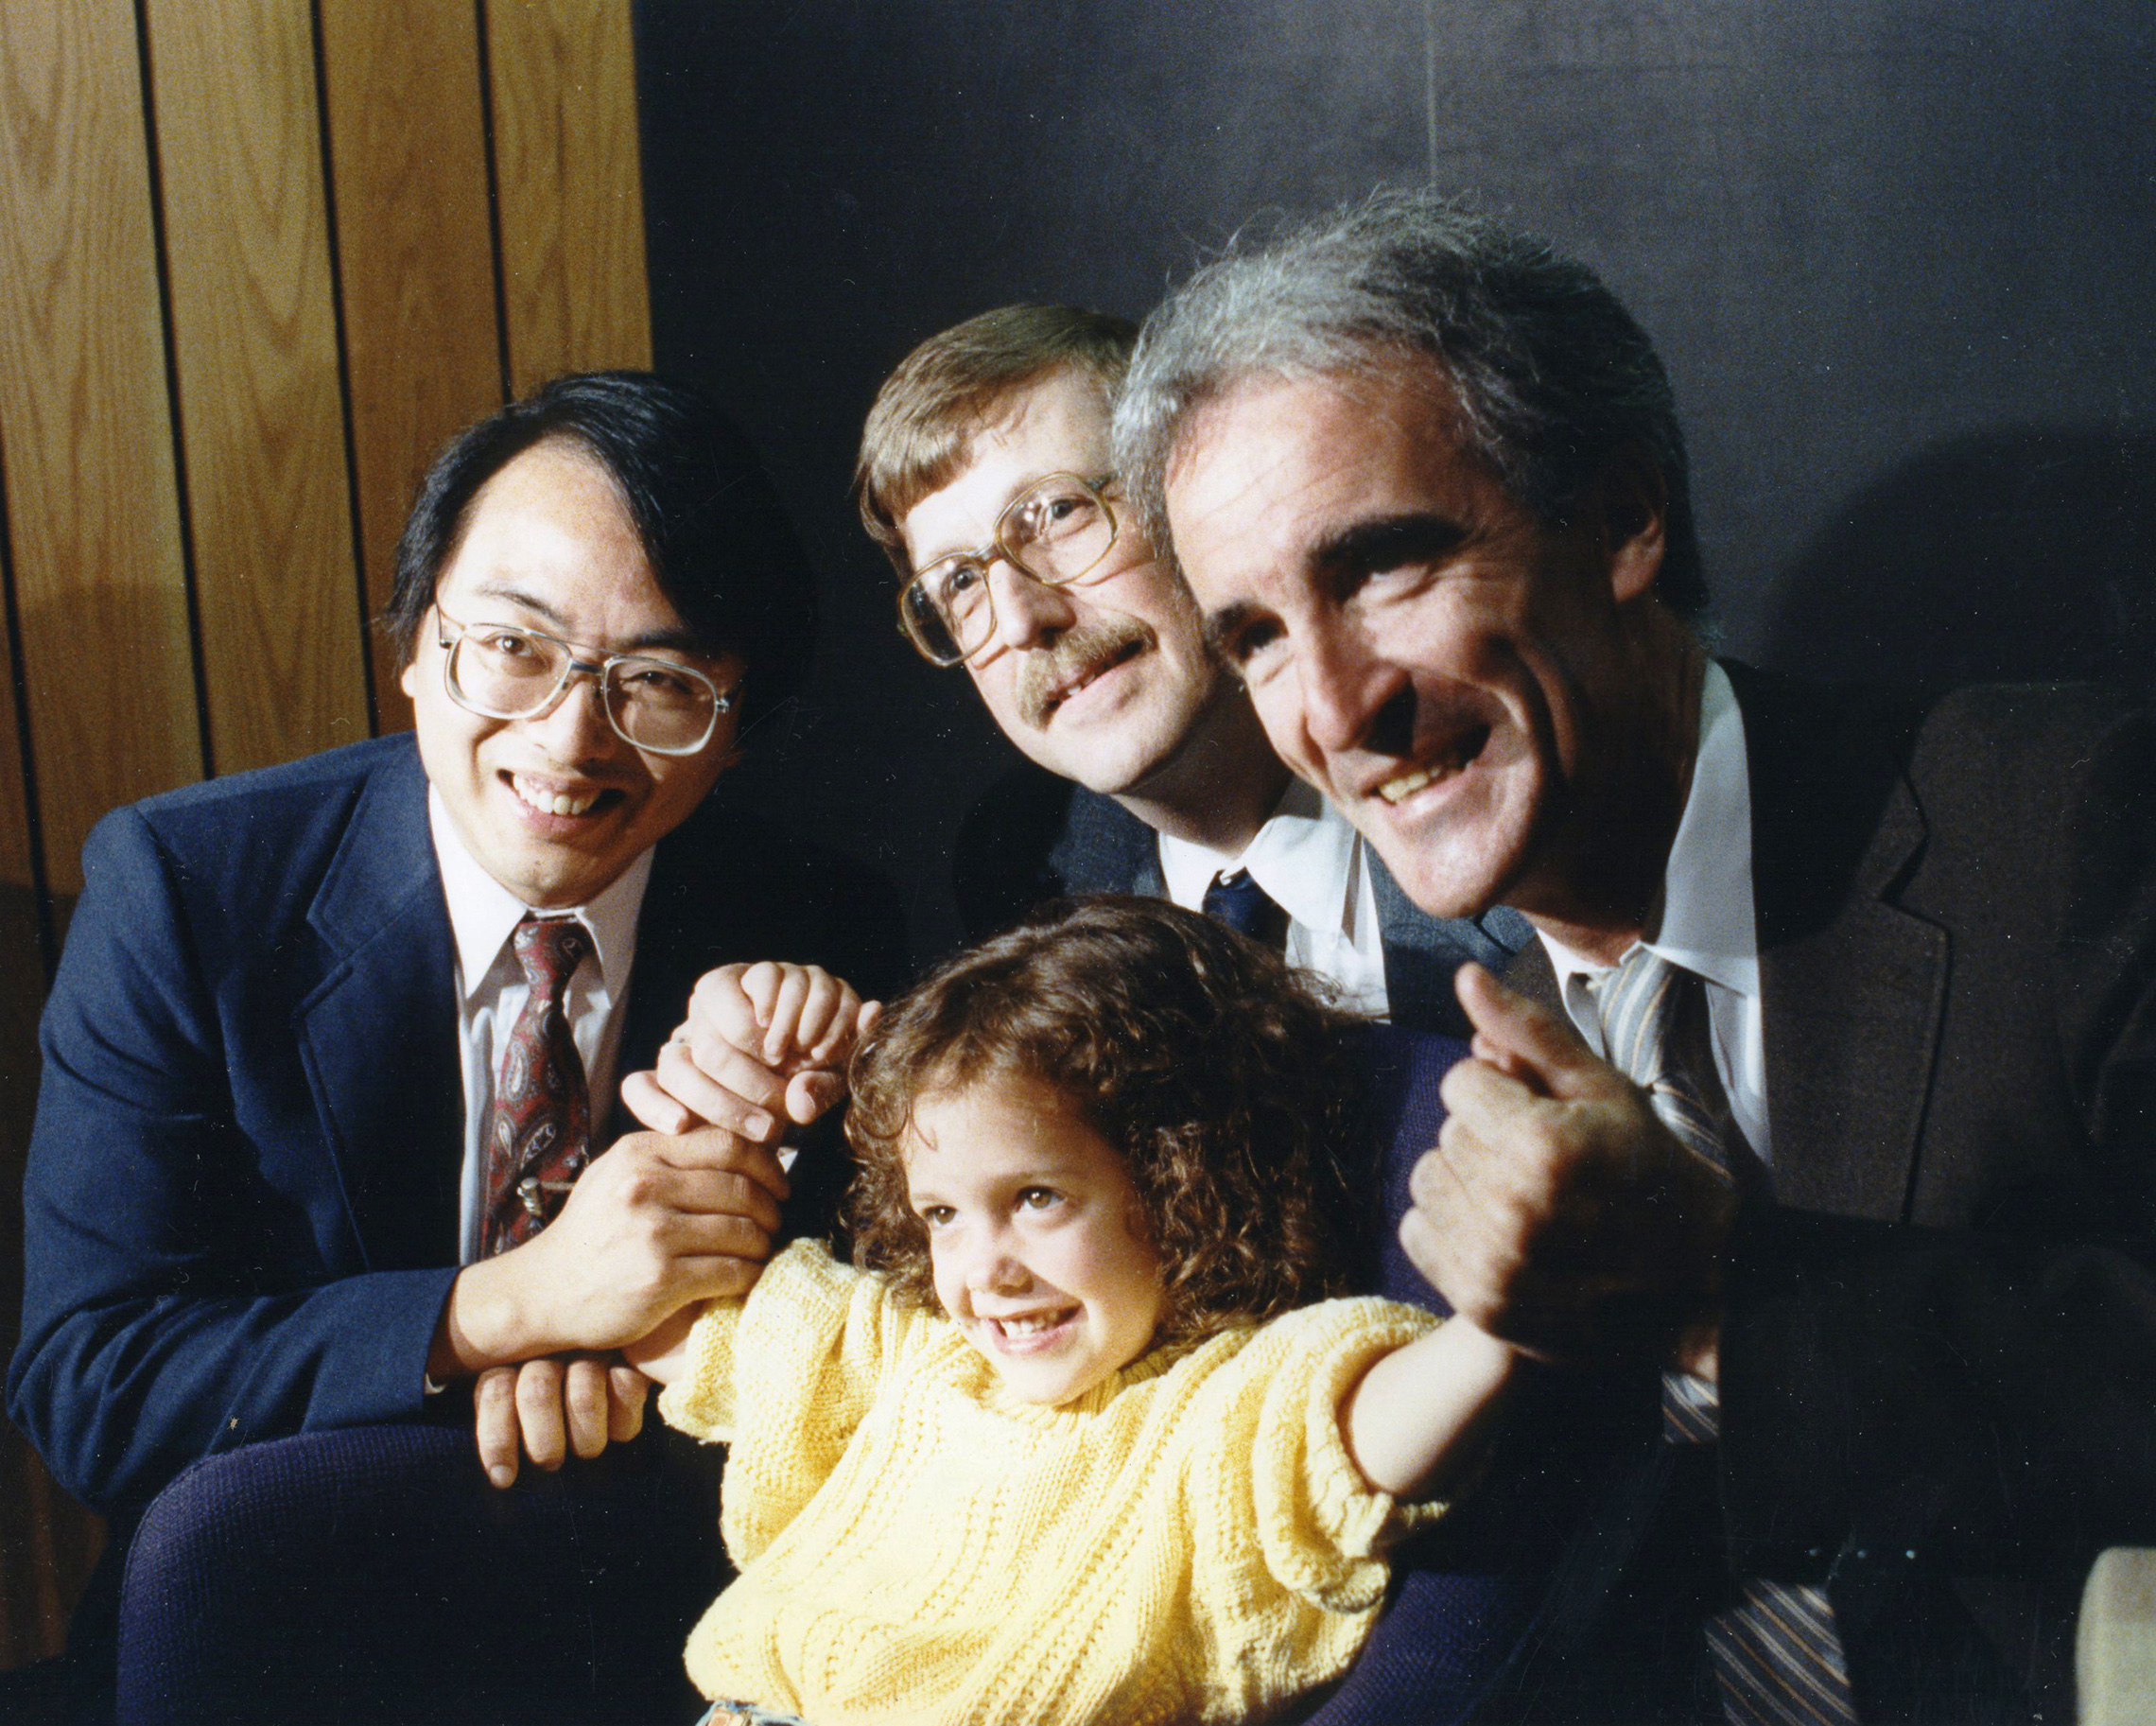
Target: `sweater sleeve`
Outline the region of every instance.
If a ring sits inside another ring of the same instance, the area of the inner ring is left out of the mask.
[[[895,1302],[885,1281],[835,1262],[820,1242],[796,1240],[774,1258],[745,1299],[710,1302],[690,1332],[684,1371],[660,1396],[659,1411],[669,1423],[703,1440],[731,1445],[722,1495],[723,1532],[736,1563],[746,1562],[794,1517],[834,1470],[908,1338],[926,1317]]]
[[[1222,1381],[1221,1443],[1210,1456],[1221,1475],[1208,1486],[1232,1514],[1212,1524],[1252,1532],[1264,1567],[1280,1585],[1330,1612],[1360,1613],[1380,1603],[1389,1578],[1382,1553],[1407,1532],[1441,1514],[1442,1506],[1403,1503],[1367,1485],[1348,1451],[1340,1412],[1343,1399],[1378,1359],[1433,1329],[1438,1320],[1422,1311],[1370,1298],[1329,1301],[1287,1315],[1262,1327]]]

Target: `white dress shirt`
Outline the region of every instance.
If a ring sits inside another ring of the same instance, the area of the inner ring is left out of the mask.
[[[1698,748],[1684,809],[1666,866],[1660,921],[1645,947],[1705,980],[1714,1061],[1736,1125],[1762,1163],[1771,1167],[1752,863],[1752,829],[1747,760],[1742,719],[1729,677],[1719,665],[1709,661],[1701,690]],[[1606,970],[1542,934],[1570,1017],[1597,1054],[1604,1052],[1599,1018],[1586,980]]]
[[[1231,857],[1163,833],[1157,837],[1161,868],[1170,899],[1196,911],[1215,876],[1244,870],[1290,916],[1285,953],[1290,965],[1318,973],[1336,984],[1344,1008],[1382,1020],[1389,1015],[1380,921],[1363,838],[1341,813],[1304,782],[1294,779],[1273,813],[1240,856]]]
[[[429,823],[454,938],[464,1110],[464,1145],[460,1209],[461,1261],[476,1259],[486,1195],[487,1172],[482,1136],[508,1036],[530,992],[509,937],[530,909],[488,874],[463,846],[439,795],[429,789]],[[611,1114],[623,1013],[635,951],[636,926],[652,863],[649,849],[593,901],[565,913],[584,927],[594,946],[569,979],[565,1009],[586,1076],[595,1136]]]

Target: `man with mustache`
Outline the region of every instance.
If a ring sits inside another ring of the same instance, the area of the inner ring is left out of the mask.
[[[970,930],[982,934],[1056,892],[1124,891],[1155,895],[1226,915],[1286,949],[1290,960],[1330,976],[1349,1002],[1404,1023],[1460,1029],[1450,978],[1465,958],[1498,964],[1525,939],[1524,925],[1504,911],[1485,921],[1427,918],[1348,826],[1291,775],[1265,741],[1243,689],[1211,655],[1186,590],[1134,517],[1107,454],[1108,412],[1136,333],[1125,320],[1063,306],[1014,305],[986,312],[924,341],[887,378],[866,420],[854,487],[864,524],[899,571],[901,618],[915,647],[935,664],[964,666],[999,726],[1031,763],[998,785],[972,814],[957,852],[957,886]]]
[[[1398,194],[1351,208],[1200,272],[1149,321],[1117,413],[1117,462],[1158,536],[1168,530],[1207,623],[1284,758],[1349,815],[1425,912],[1458,917],[1513,905],[1538,932],[1507,976],[1462,970],[1475,1052],[1443,1084],[1451,1117],[1417,1173],[1402,1244],[1453,1307],[1539,1355],[1616,1372],[1611,1401],[1637,1408],[1636,1463],[1573,1549],[1541,1647],[1573,1657],[1585,1718],[2028,1720],[2065,1714],[2064,1625],[2095,1552],[2156,1537],[2156,725],[2138,705],[2098,689],[1968,689],[1934,699],[1831,693],[1710,658],[1692,625],[1706,600],[1669,383],[1647,338],[1593,273],[1537,240],[1430,198]]]

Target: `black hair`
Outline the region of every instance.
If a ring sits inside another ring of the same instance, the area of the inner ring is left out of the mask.
[[[816,629],[817,604],[805,550],[760,460],[743,433],[704,395],[647,373],[611,370],[562,376],[464,430],[437,457],[422,483],[397,547],[393,591],[380,620],[402,663],[410,659],[420,623],[463,533],[472,503],[483,486],[519,455],[550,439],[571,444],[595,460],[617,485],[662,592],[706,652],[737,654],[746,666],[742,714],[744,726],[795,691],[806,672]]]

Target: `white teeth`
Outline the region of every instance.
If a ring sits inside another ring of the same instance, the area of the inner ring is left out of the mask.
[[[1019,1317],[1009,1317],[992,1321],[1005,1335],[1018,1336],[1035,1334],[1052,1329],[1062,1321],[1065,1315],[1042,1313]]]
[[[543,812],[558,815],[580,815],[589,811],[598,800],[599,793],[595,792],[580,796],[544,790],[512,774],[511,782],[517,795],[530,806]]]
[[[1449,774],[1451,768],[1432,768],[1418,769],[1387,781],[1379,787],[1379,793],[1387,803],[1396,804]]]

